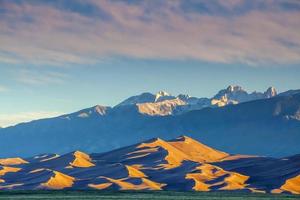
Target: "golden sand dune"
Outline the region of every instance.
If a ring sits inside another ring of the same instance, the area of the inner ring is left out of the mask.
[[[251,192],[263,192],[300,194],[300,155],[281,159],[241,155],[232,155],[216,150],[186,136],[183,136],[173,140],[167,141],[160,139],[153,139],[134,145],[122,148],[109,152],[89,155],[85,153],[78,151],[60,156],[53,154],[46,154],[27,159],[30,163],[22,159],[2,159],[7,165],[21,163],[22,165],[15,166],[0,165],[0,190],[68,189],[97,189],[102,190],[106,189],[111,190],[194,190],[198,191],[237,190],[245,190]]]
[[[191,179],[195,181],[195,185],[192,189],[199,191],[211,191],[210,187],[215,186],[221,186],[219,190],[230,190],[243,189],[247,186],[245,183],[249,177],[237,173],[224,170],[222,168],[208,164],[202,164],[195,169],[200,171],[199,172],[189,173],[186,175],[186,179]],[[219,178],[221,177],[222,179],[215,183],[208,183]]]
[[[143,178],[147,177],[144,173],[137,168],[138,167],[126,165],[126,167],[128,171],[129,177],[134,178]]]
[[[6,158],[4,159],[0,159],[0,165],[7,165],[5,166],[12,165],[18,165],[27,163],[29,163],[21,158]]]
[[[94,189],[102,190],[105,189],[109,188],[112,184],[113,183],[102,183],[100,184],[88,184],[88,186]]]
[[[183,161],[205,162],[214,162],[222,160],[224,158],[229,156],[229,154],[219,151],[202,144],[195,140],[186,136],[182,136],[174,140],[168,141],[168,142],[158,138],[148,143],[142,143],[141,145],[137,146],[137,150],[128,154],[128,155],[135,154],[127,159],[138,158],[143,157],[148,155],[151,153],[158,151],[158,147],[160,147],[167,151],[167,155],[165,158],[168,164],[161,165],[167,169],[174,168],[180,166]]]
[[[168,169],[180,166],[183,160],[188,160],[189,158],[187,155],[167,142],[158,138],[151,142],[147,143],[143,143],[136,148],[150,148],[150,151],[156,151],[158,150],[157,147],[160,147],[166,150],[167,151],[167,155],[165,158],[168,164],[163,164],[162,166],[167,169]]]
[[[290,192],[294,194],[300,194],[300,175],[297,176],[293,178],[291,178],[287,180],[286,181],[284,185],[282,185],[280,189],[282,189],[282,190]]]
[[[92,162],[92,161],[89,155],[79,151],[75,151],[77,152],[73,152],[75,153],[73,154],[75,159],[74,159],[72,163],[69,164],[73,167],[78,167],[85,168],[95,166]]]
[[[19,184],[14,184],[4,185],[0,185],[0,190],[3,189],[9,189],[10,190],[15,188],[16,187],[24,185],[23,183],[17,183]]]
[[[134,184],[127,181],[125,180],[129,180],[127,178],[123,179],[114,179],[106,177],[102,177],[108,180],[110,182],[115,184],[119,186],[121,190],[161,190],[162,187],[166,185],[167,184],[163,184],[152,181],[146,178],[141,178],[141,184]]]
[[[15,172],[17,172],[21,170],[21,168],[11,167],[3,166],[2,168],[0,165],[0,176],[2,176],[8,173]]]
[[[42,188],[53,189],[61,189],[73,187],[72,186],[75,180],[75,178],[64,174],[57,171],[53,171],[54,175],[54,176],[49,179],[46,183],[42,183],[41,186]]]
[[[189,160],[197,162],[212,162],[219,161],[224,158],[230,155],[226,153],[216,150],[205,145],[189,137],[185,136],[182,136],[173,141],[167,142],[176,148],[183,152],[188,156]]]

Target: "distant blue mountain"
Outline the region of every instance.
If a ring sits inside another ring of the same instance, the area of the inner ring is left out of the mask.
[[[248,93],[237,87],[229,87],[211,99],[191,97],[184,95],[174,97],[162,91],[158,99],[148,94],[143,96],[151,97],[151,102],[146,101],[143,97],[143,102],[139,103],[137,98],[131,98],[135,103],[123,103],[114,107],[96,106],[70,114],[48,119],[43,119],[21,124],[11,127],[0,129],[0,157],[19,156],[29,156],[47,152],[60,154],[78,150],[89,152],[100,152],[107,151],[154,137],[165,139],[175,138],[179,135],[187,135],[203,142],[214,148],[221,149],[230,153],[252,154],[277,157],[300,153],[300,93],[294,92],[289,92],[276,95],[276,91],[272,88],[264,93],[250,93],[254,98],[246,97]],[[235,103],[221,104],[217,106],[210,103],[218,98],[224,102],[224,98]],[[248,100],[239,102],[239,93]],[[207,104],[199,106],[203,101]]]

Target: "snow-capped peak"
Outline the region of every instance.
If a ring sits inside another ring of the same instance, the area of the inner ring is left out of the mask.
[[[155,94],[155,98],[154,102],[158,102],[166,100],[175,99],[175,97],[164,91],[160,91]]]
[[[170,94],[164,91],[160,91],[156,93],[156,96],[160,96],[158,97],[163,96],[172,96]]]
[[[275,88],[274,87],[270,87],[266,90],[267,91],[263,93],[265,94],[267,98],[273,97],[277,95],[277,92]]]
[[[233,92],[244,91],[241,86],[235,85],[231,85],[229,86],[228,86],[226,90],[228,91],[226,92]]]

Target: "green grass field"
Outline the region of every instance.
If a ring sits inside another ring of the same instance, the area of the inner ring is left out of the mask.
[[[156,200],[163,199],[178,200],[176,199],[191,200],[197,199],[204,200],[215,200],[219,199],[224,200],[240,200],[244,199],[255,200],[271,200],[300,199],[300,196],[294,195],[286,195],[260,194],[229,192],[173,192],[169,191],[147,192],[124,191],[120,192],[100,191],[14,191],[10,192],[0,192],[0,199],[24,200],[37,199],[51,200],[56,199],[56,200],[71,199],[86,199],[90,200],[97,199],[113,199],[117,200],[121,199],[146,200]]]

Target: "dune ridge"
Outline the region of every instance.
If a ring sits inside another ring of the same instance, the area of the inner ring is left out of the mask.
[[[5,165],[0,165],[0,190],[27,190],[50,189],[56,190],[65,189],[123,190],[169,190],[202,191],[240,191],[270,193],[283,193],[300,194],[300,154],[279,159],[275,158],[244,155],[233,155],[217,150],[187,136],[181,136],[175,139],[166,141],[162,139],[156,138],[108,152],[87,154],[81,151],[77,151],[62,155],[52,154],[45,154],[25,159],[5,159]]]

